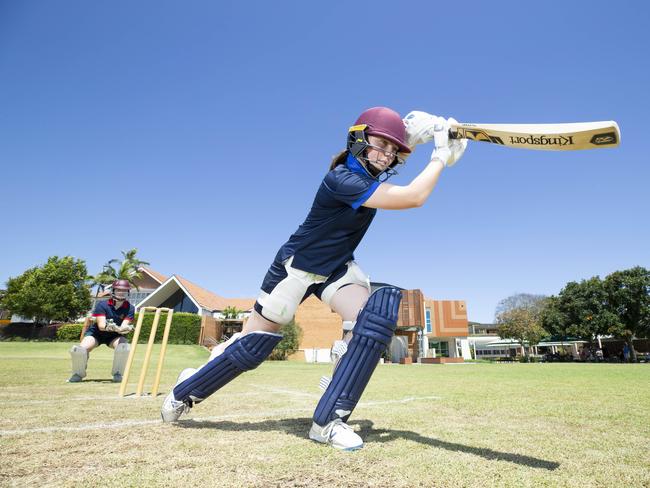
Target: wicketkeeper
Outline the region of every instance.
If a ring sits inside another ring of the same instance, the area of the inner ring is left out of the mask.
[[[241,334],[214,348],[208,362],[197,370],[189,368],[182,371],[175,387],[165,400],[161,412],[164,421],[173,421],[243,372],[253,369],[263,362],[282,338],[279,332],[281,326],[291,321],[300,303],[313,293],[342,317],[347,347],[337,347],[340,356],[332,378],[315,410],[309,438],[347,451],[362,448],[363,441],[346,422],[357,404],[382,354],[390,343],[396,326],[401,293],[397,288],[388,286],[371,293],[369,278],[355,262],[353,254],[379,209],[407,209],[423,205],[433,189],[443,169],[454,164],[463,155],[467,140],[448,140],[449,120],[422,112],[411,112],[404,119],[390,108],[376,107],[364,111],[348,132],[346,149],[335,157],[319,188],[306,220],[280,249],[264,279],[254,309]],[[415,146],[435,140],[435,147],[428,164],[409,185],[399,186],[387,183]]]
[[[111,298],[107,301],[97,302],[92,315],[92,323],[86,331],[80,344],[72,347],[70,351],[72,362],[72,375],[67,382],[81,382],[86,375],[87,364],[90,351],[102,344],[106,345],[114,349],[113,364],[111,373],[113,382],[121,382],[130,347],[125,336],[134,329],[132,325],[135,311],[134,306],[128,302],[128,296],[130,289],[130,283],[126,280],[117,280],[112,283]]]

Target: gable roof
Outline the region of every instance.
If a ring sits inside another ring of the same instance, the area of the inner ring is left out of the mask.
[[[235,307],[240,310],[247,311],[252,309],[256,299],[246,298],[225,298],[201,287],[178,275],[173,275],[185,289],[202,308],[213,311],[217,310],[220,311],[230,306]]]
[[[168,278],[162,274],[150,268],[144,266],[140,266],[137,270],[142,271],[156,281],[159,285],[165,282]],[[111,295],[112,283],[104,287],[103,291],[96,294],[97,298],[103,298]]]
[[[140,266],[139,269],[140,270],[144,272],[150,276],[160,284],[167,280],[168,277],[152,269],[145,266]]]

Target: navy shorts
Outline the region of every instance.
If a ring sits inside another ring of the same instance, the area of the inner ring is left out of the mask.
[[[89,327],[85,333],[83,337],[89,336],[94,338],[98,342],[98,346],[103,344],[109,346],[115,339],[119,337],[123,337],[122,335],[114,332],[106,332],[100,331],[96,325],[92,325],[94,326]]]

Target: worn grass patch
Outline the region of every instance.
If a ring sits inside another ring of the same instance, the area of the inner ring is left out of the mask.
[[[502,364],[379,366],[350,423],[365,440],[365,448],[353,453],[343,453],[307,440],[312,412],[319,398],[318,379],[329,371],[329,366],[287,362],[266,362],[257,370],[247,373],[192,410],[189,417],[175,425],[164,424],[158,419],[163,393],[156,398],[117,397],[118,385],[109,383],[112,351],[103,346],[91,353],[87,382],[68,385],[70,343],[0,343],[0,386],[3,414],[0,418],[0,486],[259,486],[518,486],[579,486],[583,487],[650,486],[650,365],[602,364]],[[161,388],[165,395],[181,368],[200,365],[209,354],[197,346],[169,346]],[[133,392],[138,375],[134,373],[129,391]],[[147,389],[153,378],[154,354]]]

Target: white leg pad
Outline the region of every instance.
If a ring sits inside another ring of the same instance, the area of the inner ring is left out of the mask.
[[[128,343],[122,342],[117,345],[114,350],[112,370],[112,375],[118,374],[123,375],[126,363],[129,355],[130,347]]]
[[[308,288],[312,285],[326,281],[327,277],[318,275],[291,267],[293,256],[284,264],[287,276],[277,284],[270,294],[263,291],[261,291],[256,301],[262,306],[262,316],[268,320],[280,325],[288,324],[292,320],[299,305]]]
[[[77,375],[83,378],[86,376],[86,372],[88,359],[88,353],[86,349],[80,346],[75,345],[71,348],[70,353],[72,361],[72,373]]]
[[[335,367],[338,362],[341,358],[347,351],[347,347],[348,345],[346,341],[342,340],[338,340],[334,342],[330,355],[332,363],[334,363]]]

